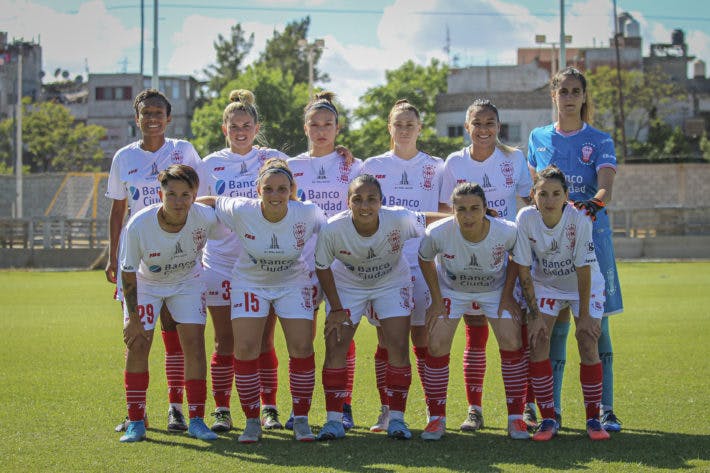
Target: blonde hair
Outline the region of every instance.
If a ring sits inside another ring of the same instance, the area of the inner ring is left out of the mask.
[[[271,158],[266,160],[262,166],[260,167],[256,181],[257,187],[261,188],[261,180],[265,177],[271,174],[282,174],[287,176],[289,180],[291,189],[290,200],[298,200],[297,193],[297,186],[294,180],[292,172],[288,166],[287,162],[285,160],[278,158]]]
[[[465,124],[467,127],[472,114],[481,109],[493,111],[495,115],[497,123],[500,124],[499,112],[496,106],[488,99],[477,99],[467,108],[465,119]],[[496,136],[496,147],[506,155],[509,155],[516,150],[516,148],[505,144],[501,142],[497,133]],[[470,133],[470,130],[466,130]]]
[[[317,111],[323,109],[332,112],[335,116],[336,126],[338,123],[339,114],[334,102],[336,95],[335,93],[327,91],[322,91],[315,94],[314,96],[304,109],[304,122],[307,123],[309,117]]]
[[[395,103],[389,113],[388,118],[388,125],[392,124],[393,116],[397,113],[410,111],[414,113],[417,117],[417,121],[421,124],[421,119],[419,110],[412,104],[406,99],[398,99]],[[394,148],[394,138],[390,135],[390,149],[393,150]]]
[[[254,121],[255,125],[259,124],[259,116],[256,104],[255,96],[252,91],[244,89],[235,89],[230,92],[229,97],[230,102],[223,111],[223,126],[226,126],[231,115],[237,112],[243,112],[249,114]],[[260,130],[255,137],[255,141],[259,142],[260,144],[265,145],[265,140]],[[230,144],[228,135],[224,137],[228,148]]]

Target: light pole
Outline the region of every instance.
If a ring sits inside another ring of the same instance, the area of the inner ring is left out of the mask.
[[[546,42],[546,35],[535,35],[535,43],[542,45],[549,45],[552,47],[551,62],[551,77],[555,75],[557,71],[555,60],[556,58],[556,46],[560,45],[560,58],[558,59],[558,63],[562,67],[567,67],[562,64],[566,64],[566,60],[563,59],[562,54],[564,50],[564,45],[562,45],[558,42]],[[572,42],[572,35],[564,35],[564,43],[568,44]]]
[[[314,74],[314,60],[316,51],[324,48],[325,44],[324,39],[315,39],[311,44],[305,39],[303,38],[298,40],[298,46],[306,52],[308,63],[308,92],[309,100],[313,92]]]

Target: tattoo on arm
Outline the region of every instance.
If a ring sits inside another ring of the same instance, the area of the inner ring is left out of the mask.
[[[123,278],[123,282],[124,302],[127,308],[129,316],[132,315],[137,315],[137,281],[134,272],[132,277],[125,275]]]
[[[537,306],[533,283],[529,273],[529,271],[520,271],[519,278],[522,290],[529,310],[527,315],[529,319],[536,319],[539,315],[538,311]]]

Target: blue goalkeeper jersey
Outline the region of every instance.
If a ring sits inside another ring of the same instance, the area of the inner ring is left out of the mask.
[[[570,136],[566,136],[556,131],[553,124],[534,129],[531,133],[528,145],[528,163],[538,172],[552,163],[562,170],[566,177],[569,189],[571,201],[588,200],[594,197],[597,192],[597,174],[599,170],[606,167],[616,170],[616,158],[613,140],[610,135],[594,128],[585,123],[582,130]],[[608,219],[605,212],[599,212],[597,225],[608,226]]]

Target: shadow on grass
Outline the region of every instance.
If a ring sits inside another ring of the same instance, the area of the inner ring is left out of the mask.
[[[262,472],[266,467],[299,468],[318,471],[326,468],[351,472],[386,473],[404,468],[445,468],[454,471],[502,471],[497,465],[544,468],[559,470],[579,469],[592,462],[628,464],[631,468],[683,469],[695,467],[688,462],[695,460],[710,461],[710,435],[696,435],[626,429],[606,442],[590,442],[583,430],[565,429],[552,442],[542,443],[509,440],[501,429],[497,432],[485,431],[472,434],[465,434],[451,431],[439,442],[425,442],[419,439],[420,430],[414,430],[411,441],[398,441],[387,438],[384,434],[374,434],[362,429],[352,429],[345,439],[328,442],[317,442],[306,444],[295,442],[290,431],[269,431],[260,443],[243,446],[237,442],[238,433],[230,432],[214,442],[195,445],[191,439],[189,444],[176,437],[174,442],[148,439],[151,443],[168,445],[208,452],[250,464]]]

